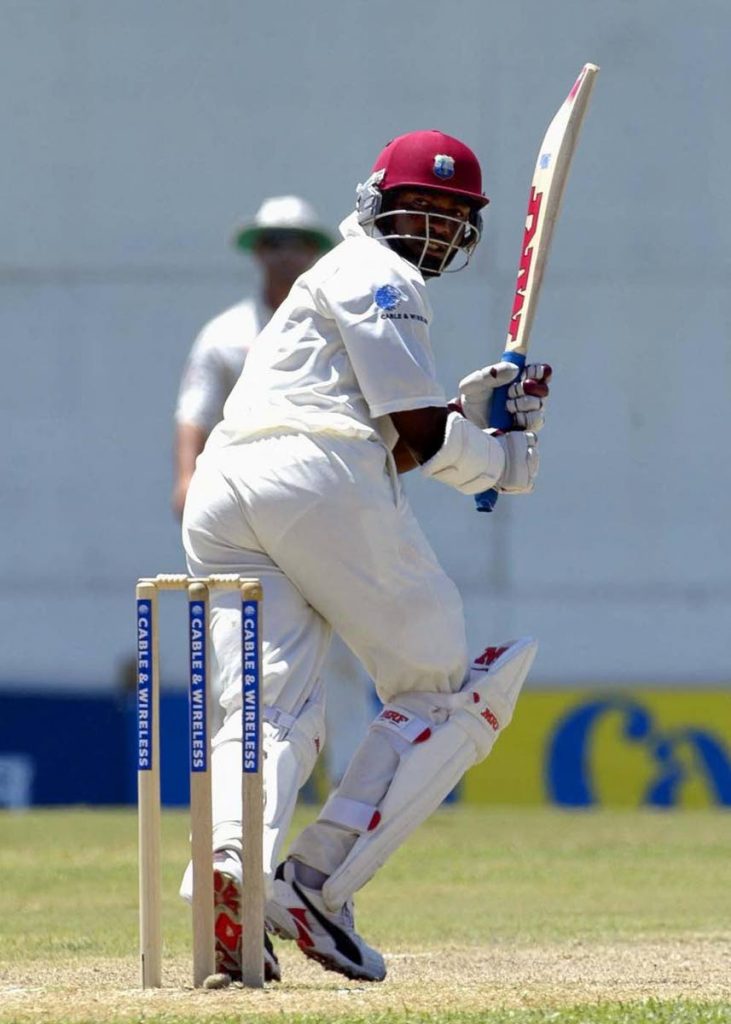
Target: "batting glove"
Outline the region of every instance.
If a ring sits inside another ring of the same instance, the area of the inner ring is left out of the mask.
[[[517,381],[515,379],[519,372],[515,365],[505,360],[472,372],[459,382],[459,399],[451,405],[483,430],[489,425],[490,409],[494,389],[510,384],[506,406],[513,419],[513,427],[517,430],[539,431],[544,425],[545,401],[549,393],[548,383],[553,372],[548,364],[530,364],[525,367]]]

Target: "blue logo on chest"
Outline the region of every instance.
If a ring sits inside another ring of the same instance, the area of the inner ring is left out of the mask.
[[[375,293],[375,300],[376,304],[380,309],[387,310],[393,310],[399,305],[402,299],[401,293],[395,286],[387,284],[378,288]]]

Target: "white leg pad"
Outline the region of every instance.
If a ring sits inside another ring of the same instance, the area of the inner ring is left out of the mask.
[[[322,692],[318,691],[310,698],[296,717],[277,708],[265,707],[263,715],[263,767],[265,802],[264,811],[263,858],[265,876],[270,879],[281,856],[281,848],[290,827],[299,789],[309,778],[325,739],[325,722]],[[213,741],[214,849],[241,849],[241,787],[231,783],[241,774],[241,714],[240,710],[229,717]]]
[[[268,735],[264,765],[265,806],[264,811],[264,870],[267,878],[271,878],[281,857],[281,849],[290,827],[299,791],[311,774],[325,739],[325,722],[323,701],[319,692],[308,701],[296,719],[279,713],[276,719],[265,711],[265,731]]]
[[[328,878],[323,888],[323,898],[329,909],[336,911],[361,888],[416,827],[432,813],[460,780],[466,770],[486,757],[500,734],[510,722],[519,693],[535,657],[537,643],[529,638],[524,638],[501,647],[489,648],[472,665],[468,679],[458,693],[410,693],[399,695],[392,704],[386,706],[371,726],[388,734],[400,756],[394,776],[386,793],[377,808],[337,806],[337,795],[326,804],[322,817],[360,834],[344,861]]]

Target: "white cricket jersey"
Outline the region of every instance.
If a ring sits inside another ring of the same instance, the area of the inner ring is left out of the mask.
[[[177,423],[191,423],[209,432],[221,419],[225,402],[240,375],[251,345],[271,315],[270,310],[257,300],[250,298],[235,305],[217,316],[204,326],[194,343],[185,365],[178,396],[175,417]]]
[[[366,235],[353,213],[340,227],[344,240],[297,280],[290,292],[250,350],[243,372],[225,404],[224,417],[211,438],[218,446],[272,433],[328,433],[344,437],[381,440],[393,448],[397,435],[388,415],[393,412],[446,404],[445,393],[437,381],[429,331],[432,314],[422,274],[384,242]]]

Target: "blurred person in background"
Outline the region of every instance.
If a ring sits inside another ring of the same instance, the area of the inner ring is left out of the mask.
[[[224,404],[242,370],[251,344],[286,296],[295,280],[332,246],[333,240],[311,205],[303,199],[293,196],[266,198],[252,220],[242,224],[234,233],[233,244],[240,250],[251,254],[260,270],[259,291],[216,316],[204,326],[195,341],[187,360],[179,390],[175,415],[175,481],[172,501],[175,514],[181,518],[189,484],[199,455],[211,430],[222,418]]]

